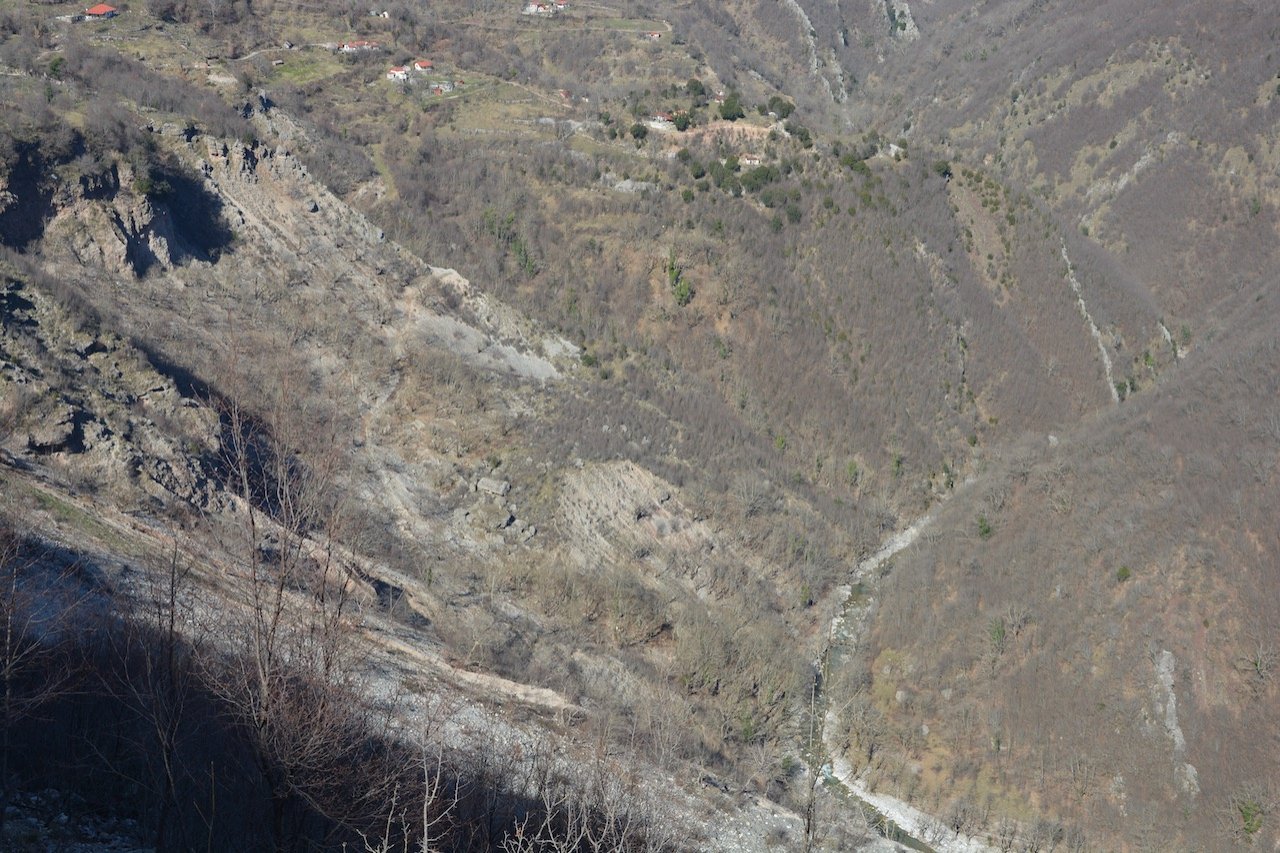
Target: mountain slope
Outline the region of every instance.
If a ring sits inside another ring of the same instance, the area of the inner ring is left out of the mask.
[[[1251,835],[1233,809],[1250,796],[1269,808],[1276,765],[1273,607],[1277,541],[1269,519],[1276,501],[1274,332],[1268,320],[1276,295],[1262,290],[1244,299],[1231,329],[1154,391],[1050,441],[1019,450],[940,512],[927,538],[895,560],[869,625],[865,682],[859,688],[906,739],[918,796],[981,802],[990,795],[1069,823],[1087,822],[1113,837],[1214,849]],[[904,781],[910,770],[889,763],[880,772]],[[865,762],[866,737],[857,745]]]
[[[806,834],[841,823],[839,788],[816,784],[821,744],[842,743],[865,779],[1000,847],[1016,831],[1028,845],[1213,847],[1274,834],[1274,618],[1275,396],[1272,336],[1277,261],[1276,34],[1261,3],[1015,2],[656,3],[640,11],[585,4],[528,16],[506,6],[445,3],[374,11],[343,4],[149,4],[113,22],[48,22],[34,8],[5,13],[1,234],[6,254],[3,449],[21,484],[31,475],[171,533],[211,565],[245,558],[231,546],[249,505],[278,520],[285,506],[269,486],[312,476],[347,524],[336,541],[382,641],[476,700],[472,686],[534,709],[542,737],[574,739],[559,717],[589,720],[598,743],[629,741],[628,763],[744,785],[799,812],[831,808]],[[892,535],[932,518],[918,542],[863,578],[856,568]],[[237,484],[226,456],[237,447],[277,468]],[[864,612],[851,644],[829,654],[832,614]],[[433,69],[390,80],[386,69],[427,56]]]

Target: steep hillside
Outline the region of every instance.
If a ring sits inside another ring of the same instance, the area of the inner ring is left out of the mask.
[[[1273,513],[1276,439],[1270,424],[1276,231],[1276,175],[1271,156],[1277,86],[1272,30],[1258,4],[924,4],[913,12],[921,36],[899,46],[867,82],[882,127],[940,155],[984,167],[1039,199],[1064,236],[1061,259],[1122,407],[1041,432],[1030,444],[1006,448],[969,491],[947,505],[920,544],[897,560],[869,620],[865,664],[846,672],[859,716],[848,736],[864,763],[891,735],[866,721],[882,719],[909,745],[879,769],[901,790],[967,822],[994,801],[1023,816],[1023,844],[1033,815],[1051,815],[1064,826],[1093,826],[1122,844],[1216,848],[1270,838],[1274,825],[1256,816],[1273,807],[1277,754],[1268,697],[1276,625],[1266,610],[1277,562],[1265,519]],[[957,199],[961,221],[974,206]]]
[[[1274,274],[1277,191],[1273,145],[1279,61],[1274,54],[1278,35],[1263,4],[1185,2],[1158,6],[1113,1],[1089,3],[1017,2],[981,4],[932,3],[915,10],[921,37],[890,56],[867,88],[891,134],[896,123],[909,140],[976,164],[994,164],[999,172],[1044,199],[1063,222],[1106,251],[1119,271],[1098,270],[1111,281],[1105,290],[1141,289],[1173,329],[1186,322],[1192,329],[1228,293]]]
[[[472,797],[498,797],[503,812],[486,831],[512,831],[527,797],[562,796],[555,787],[522,788],[512,768],[523,750],[564,749],[579,736],[563,727],[591,719],[583,743],[633,744],[629,768],[693,780],[682,815],[717,801],[735,821],[695,821],[694,837],[766,820],[782,838],[806,833],[795,813],[757,804],[759,793],[801,802],[795,759],[822,598],[853,547],[847,533],[766,473],[744,472],[738,492],[726,493],[703,473],[672,412],[629,391],[609,392],[584,379],[575,346],[520,316],[452,271],[428,267],[316,182],[284,146],[210,136],[172,116],[118,111],[128,133],[105,138],[100,118],[34,157],[13,114],[5,211],[38,211],[25,230],[7,229],[4,387],[8,522],[34,543],[56,541],[116,595],[106,606],[148,611],[147,584],[132,598],[131,563],[163,573],[167,538],[177,561],[191,562],[202,602],[192,629],[222,636],[205,650],[235,656],[239,635],[212,626],[241,624],[244,598],[252,629],[262,567],[306,591],[342,590],[337,600],[320,595],[320,623],[368,646],[343,687],[394,694],[398,726],[417,727],[416,702],[447,704],[451,729],[433,748],[460,749],[469,806],[453,813],[463,838],[475,828]],[[303,772],[258,743],[262,782],[239,759],[219,772],[270,792],[270,813],[250,797],[245,827],[210,827],[223,840],[313,838],[327,819],[347,821],[314,766]],[[162,810],[141,815],[159,833],[189,831],[198,814]],[[754,780],[736,802],[697,781],[708,771]],[[485,723],[483,708],[507,703],[538,719],[512,735],[506,715]],[[290,624],[318,618],[279,586]],[[197,779],[183,777],[189,803],[214,795]],[[723,843],[759,845],[764,834],[738,828]],[[93,94],[78,78],[57,108]],[[584,410],[601,423],[599,443],[577,421]],[[48,561],[8,560],[6,570],[43,570]],[[315,659],[303,654],[297,679],[315,679]],[[91,745],[113,729],[71,729]],[[498,834],[457,845],[494,848],[507,836]],[[666,806],[631,817],[653,827]],[[614,431],[625,438],[626,458],[608,449]],[[262,117],[256,133],[275,135],[274,118]],[[542,804],[558,822],[559,799]]]
[[[453,773],[495,811],[455,831],[456,849],[510,849],[522,816],[563,837],[584,813],[612,828],[620,790],[592,799],[537,781],[570,776],[598,793],[601,773],[671,782],[666,807],[633,786],[636,827],[685,822],[693,847],[852,846],[873,818],[835,778],[923,808],[924,839],[939,849],[1207,848],[1274,840],[1280,749],[1274,731],[1276,389],[1277,34],[1262,3],[1017,0],[599,4],[152,3],[109,19],[78,21],[71,8],[23,7],[0,15],[0,241],[3,245],[0,446],[14,550],[95,565],[93,591],[124,625],[149,610],[133,578],[191,562],[211,620],[237,624],[265,566],[296,624],[351,635],[367,650],[340,695],[382,697],[402,727],[437,700],[461,709],[447,726]],[[284,798],[279,767],[252,737],[234,768],[260,796],[250,822],[222,837],[325,844],[374,817],[342,819],[317,775]],[[541,761],[562,743],[597,776]],[[142,818],[165,847],[166,807]],[[300,652],[302,683],[328,669]],[[649,849],[681,846],[657,835],[626,843]],[[431,831],[425,811],[405,836]]]
[[[1233,842],[1271,843],[1277,829],[1269,819],[1250,820],[1251,803],[1267,815],[1274,806],[1276,763],[1275,611],[1277,542],[1272,521],[1277,495],[1274,289],[1243,294],[1211,350],[1190,355],[1178,375],[1115,411],[1010,453],[967,494],[944,506],[919,543],[894,560],[868,624],[865,665],[838,672],[855,704],[882,715],[888,726],[879,730],[845,717],[856,764],[871,762],[875,774],[915,792],[913,797],[972,814],[987,802],[1005,803],[1017,813],[1088,825],[1133,843],[1220,850]],[[905,744],[901,764],[879,757],[880,744],[898,737]]]

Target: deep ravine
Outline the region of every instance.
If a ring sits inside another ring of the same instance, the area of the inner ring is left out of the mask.
[[[870,790],[844,755],[837,734],[841,730],[839,710],[828,705],[825,691],[820,691],[815,699],[820,722],[820,753],[825,760],[820,772],[827,785],[838,785],[884,818],[880,828],[891,839],[897,829],[917,845],[942,853],[984,853],[995,850],[978,838],[960,835],[948,829],[944,821],[890,795]],[[865,620],[876,595],[877,573],[890,559],[916,542],[935,520],[939,505],[888,539],[876,553],[859,562],[848,584],[839,590],[844,604],[829,626],[826,646],[820,661],[823,677],[819,685],[825,686],[830,668],[840,665],[840,651],[856,651]]]

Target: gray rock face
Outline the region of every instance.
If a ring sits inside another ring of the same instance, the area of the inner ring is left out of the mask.
[[[138,495],[138,491],[165,505],[177,500],[204,509],[216,502],[217,484],[210,477],[208,458],[219,449],[219,415],[199,401],[184,396],[171,379],[162,375],[125,341],[110,333],[86,332],[72,323],[58,304],[35,289],[16,282],[0,290],[12,307],[5,324],[0,324],[0,350],[11,358],[9,369],[0,372],[0,440],[14,442],[6,450],[18,457],[25,453],[36,456],[73,479],[92,483],[95,489]]]
[[[29,450],[39,453],[47,453],[56,452],[64,448],[71,440],[75,427],[73,413],[69,407],[63,406],[61,411],[54,417],[47,420],[30,431],[27,442]]]
[[[481,477],[477,483],[477,490],[500,497],[508,494],[511,487],[508,481],[487,477]]]

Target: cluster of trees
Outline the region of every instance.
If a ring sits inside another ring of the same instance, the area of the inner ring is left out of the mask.
[[[63,61],[58,68],[59,74],[80,84],[85,92],[95,92],[95,101],[113,97],[164,113],[170,113],[185,117],[199,130],[214,136],[248,141],[254,138],[253,126],[246,120],[243,105],[238,108],[229,104],[214,91],[174,76],[155,71],[142,62],[110,48],[69,41],[61,55]]]
[[[625,174],[635,163],[594,162],[547,145],[534,148],[504,140],[455,142],[434,133],[425,116],[407,134],[418,142],[388,150],[401,197],[430,199],[434,215],[428,235],[403,224],[420,211],[401,208],[393,198],[373,216],[416,251],[455,266],[573,338],[588,343],[602,370],[624,378],[633,392],[640,390],[640,365],[681,364],[713,380],[705,390],[727,404],[727,422],[748,420],[756,435],[773,435],[777,411],[806,411],[805,423],[789,430],[783,461],[805,464],[805,477],[850,490],[854,484],[841,474],[861,442],[830,446],[830,435],[865,435],[875,444],[895,435],[898,444],[884,462],[876,449],[860,463],[862,485],[876,475],[893,475],[892,458],[904,457],[897,470],[940,468],[934,442],[902,416],[886,426],[882,415],[835,402],[873,391],[874,369],[882,364],[896,371],[897,355],[922,333],[934,335],[950,322],[926,322],[934,331],[903,329],[920,314],[893,308],[909,297],[899,288],[892,299],[879,298],[885,282],[930,279],[916,270],[908,232],[926,234],[945,250],[952,226],[938,176],[918,164],[884,168],[859,160],[858,143],[846,143],[838,155],[785,153],[786,140],[775,142],[784,155],[756,167],[741,167],[734,147],[692,149],[635,176],[661,188],[639,197],[586,192],[606,169]],[[700,328],[677,339],[639,333],[662,262],[633,250],[659,235],[652,222],[684,222],[679,250],[684,279],[695,285],[691,318],[726,312],[765,321],[774,333],[741,341]],[[565,222],[615,221],[619,244],[592,231],[569,232]],[[915,382],[906,384],[933,411],[946,389]],[[883,353],[871,347],[885,336],[866,317],[867,310],[899,330]],[[801,385],[783,376],[789,364],[825,365]],[[691,442],[726,432],[723,425],[708,424],[682,433]],[[975,433],[975,423],[956,427],[956,451]],[[525,256],[538,259],[533,277],[513,252],[518,240]],[[553,208],[534,201],[553,187],[564,187]],[[504,221],[501,240],[485,222],[486,208]],[[838,164],[854,145],[853,174]],[[710,468],[722,468],[712,441],[708,444]],[[746,376],[753,369],[776,379],[762,384]],[[744,200],[728,206],[719,199],[736,191]],[[799,394],[815,383],[828,389],[819,395]],[[800,221],[816,223],[803,231],[785,226]],[[798,262],[811,250],[823,263]],[[788,352],[787,359],[774,359],[778,346]],[[762,448],[760,458],[777,456]]]
[[[214,2],[197,2],[197,0],[147,0],[146,8],[148,12],[163,21],[190,23],[200,26],[207,31],[214,26],[236,24],[254,15],[254,4],[249,0],[214,0]]]
[[[212,90],[151,69],[144,63],[110,48],[84,42],[72,31],[59,41],[60,51],[51,57],[39,49],[50,46],[40,20],[13,16],[0,26],[0,57],[7,64],[26,72],[27,78],[8,79],[3,84],[13,95],[5,103],[24,109],[0,112],[0,122],[8,136],[46,141],[52,150],[43,153],[46,160],[57,160],[69,150],[74,126],[59,117],[71,109],[84,110],[88,126],[85,134],[96,153],[111,151],[126,153],[145,144],[138,117],[120,108],[121,102],[183,117],[198,129],[223,138],[253,139],[253,132],[241,109],[231,106]]]
[[[633,91],[627,94],[628,108],[631,116],[637,119],[658,112],[654,105],[662,102],[676,130],[682,132],[716,118],[734,122],[746,117],[747,113],[741,93],[731,90],[711,111],[709,93],[702,81],[694,76],[681,87],[673,85],[657,95],[666,101],[656,101],[647,90],[643,93]],[[772,114],[784,119],[794,112],[795,104],[779,95],[774,95],[766,102],[758,104],[756,109],[761,116]],[[610,138],[616,138],[623,131],[608,111],[599,114]],[[804,147],[811,147],[812,141],[808,129],[788,122],[787,132],[803,137]],[[630,128],[631,135],[639,141],[648,135],[643,124],[635,123]],[[671,102],[679,98],[683,101],[678,105],[672,107]]]
[[[737,153],[727,153],[721,158],[721,150],[712,150],[707,162],[693,155],[689,148],[682,148],[677,153],[677,160],[687,168],[689,177],[698,191],[704,192],[712,185],[734,196],[741,196],[744,190],[753,194],[758,193],[768,185],[782,181],[795,173],[802,173],[804,168],[803,162],[797,158],[783,157],[776,163],[766,163],[744,170]],[[766,206],[774,206],[767,201]]]
[[[275,0],[147,0],[145,10],[162,22],[189,24],[200,33],[220,40],[222,49],[233,56],[247,52],[272,41],[274,37],[267,25],[267,17],[275,7]],[[331,4],[339,9],[344,7],[355,8],[355,2],[340,2]]]

